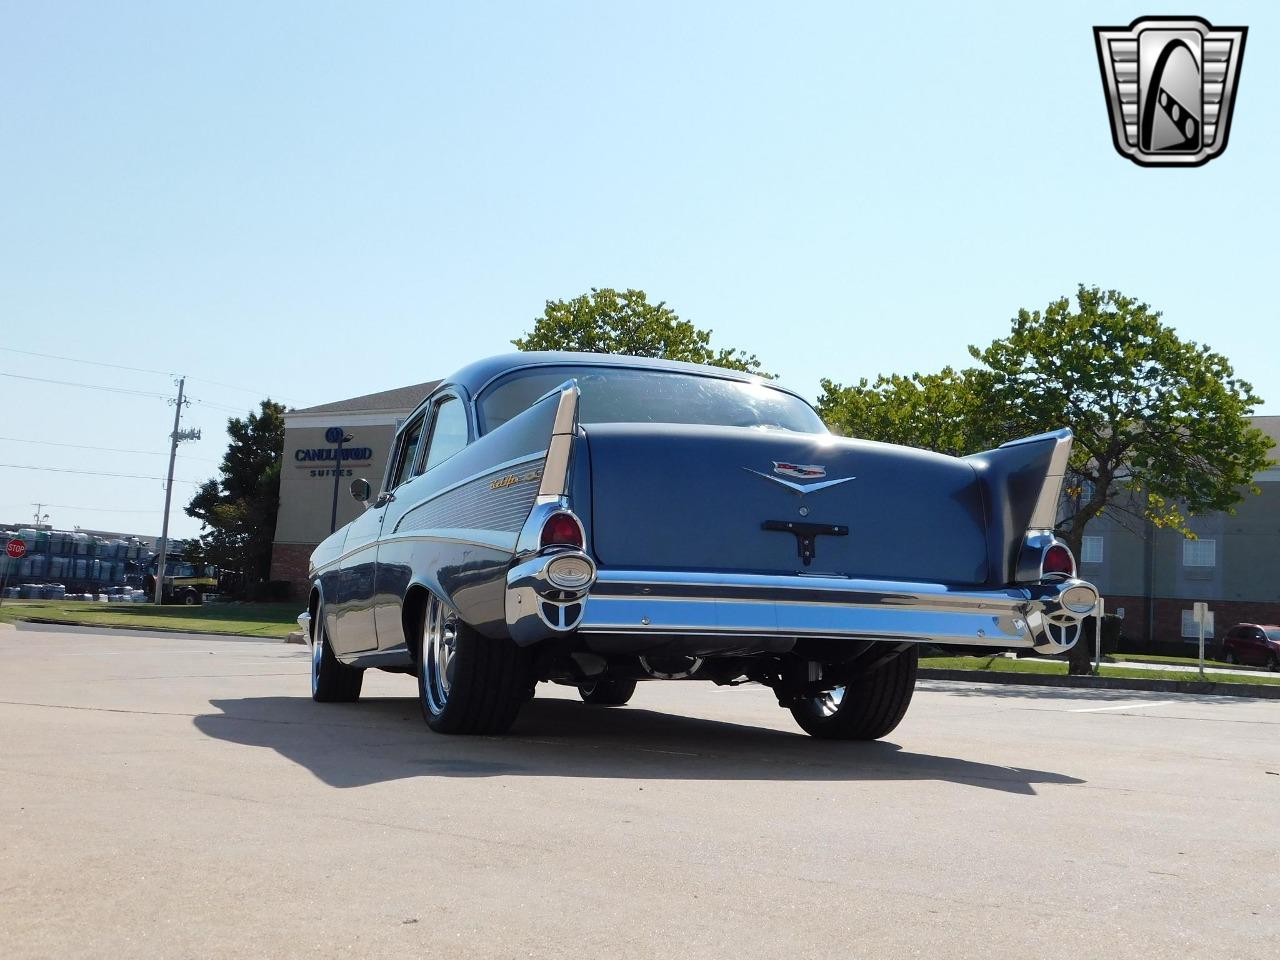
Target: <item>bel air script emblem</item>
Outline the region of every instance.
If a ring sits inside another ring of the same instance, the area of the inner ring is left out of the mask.
[[[1127,27],[1094,27],[1098,55],[1111,121],[1114,146],[1120,154],[1142,166],[1199,166],[1219,155],[1227,146],[1247,27],[1216,27],[1197,17],[1146,17],[1134,21]]]
[[[745,467],[746,471],[779,484],[802,496],[806,494],[848,482],[856,478],[852,476],[828,480],[818,479],[826,476],[826,467],[814,464],[798,464],[782,461],[773,461],[773,474]],[[800,483],[782,477],[814,480],[818,482]]]

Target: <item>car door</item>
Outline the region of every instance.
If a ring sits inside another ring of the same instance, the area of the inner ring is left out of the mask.
[[[460,451],[470,440],[471,434],[465,401],[451,392],[447,392],[432,399],[428,406],[424,434],[416,462],[412,464],[384,518],[377,558],[375,617],[379,648],[384,651],[393,650],[405,643],[402,615],[402,603],[415,572],[414,564],[435,563],[439,555],[430,543],[394,536],[401,516],[441,491],[433,469]]]
[[[344,656],[375,650],[378,646],[374,613],[378,540],[389,508],[396,502],[396,491],[407,479],[417,456],[423,433],[426,413],[418,413],[407,421],[397,435],[380,495],[364,513],[349,525],[339,572],[340,602],[331,606],[330,635],[336,654]]]
[[[1269,650],[1265,633],[1261,628],[1253,627],[1246,632],[1248,637],[1247,644],[1248,648],[1247,653],[1249,663],[1259,665],[1266,665],[1268,658]]]

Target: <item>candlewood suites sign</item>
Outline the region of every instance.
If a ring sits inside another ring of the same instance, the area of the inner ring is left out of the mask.
[[[342,476],[353,476],[352,466],[369,466],[374,458],[374,450],[366,446],[353,446],[339,450],[335,447],[298,448],[293,451],[295,466],[307,469],[310,477],[332,477],[335,469],[341,471]]]

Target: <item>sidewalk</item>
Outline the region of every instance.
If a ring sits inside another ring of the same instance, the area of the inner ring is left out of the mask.
[[[1198,667],[1194,665],[1161,664],[1126,661],[1109,661],[1104,657],[1103,664],[1128,669],[1136,669],[1158,671],[1184,672],[1198,673]],[[1206,664],[1205,669],[1206,673],[1228,674],[1243,676],[1251,676],[1268,675],[1266,670],[1255,669],[1251,670],[1216,666]]]

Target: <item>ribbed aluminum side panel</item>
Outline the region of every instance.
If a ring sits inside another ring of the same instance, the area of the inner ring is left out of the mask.
[[[406,512],[399,521],[394,532],[401,533],[440,528],[484,529],[505,532],[518,532],[529,514],[538,491],[538,482],[544,466],[543,459],[526,463],[513,470],[501,470],[478,478],[423,503]],[[498,486],[504,480],[512,481]]]

